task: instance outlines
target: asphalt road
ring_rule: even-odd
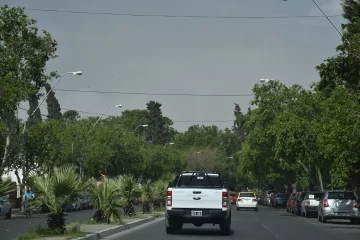
[[[149,238],[160,240],[169,240],[173,239],[180,240],[191,240],[204,239],[208,240],[229,239],[256,240],[302,240],[306,239],[327,240],[335,240],[339,239],[356,240],[360,240],[360,225],[350,225],[349,221],[336,222],[332,221],[328,223],[323,224],[317,221],[317,218],[306,218],[292,215],[283,209],[276,209],[260,206],[258,212],[250,210],[237,211],[233,208],[232,215],[232,224],[233,234],[229,236],[221,236],[218,226],[204,225],[198,228],[189,224],[184,225],[183,230],[174,235],[168,235],[165,233],[164,220],[160,219],[150,223],[106,238],[108,240],[129,240],[141,240]]]
[[[34,215],[33,218],[25,218],[25,216],[15,216],[9,220],[7,219],[0,219],[0,240],[13,240],[19,235],[28,231],[29,226],[41,226],[46,227],[47,223],[46,222],[46,216],[42,214],[40,215]],[[79,211],[69,212],[65,218],[67,223],[77,222],[81,222],[85,221],[90,220],[95,212],[95,210],[85,210]],[[141,211],[141,206],[136,206],[135,208],[136,212]]]

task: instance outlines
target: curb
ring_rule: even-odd
[[[102,239],[115,234],[119,233],[138,226],[148,223],[164,216],[164,214],[163,214],[159,217],[155,217],[155,216],[143,219],[136,221],[120,226],[113,227],[108,229],[89,234],[84,237],[76,238],[76,240],[97,240]]]

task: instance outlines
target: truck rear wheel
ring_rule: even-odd
[[[172,227],[166,227],[166,233],[169,234],[175,234],[176,233],[176,229]]]
[[[221,232],[225,235],[230,235],[231,233],[231,213],[230,215],[227,220],[226,218],[220,225]]]

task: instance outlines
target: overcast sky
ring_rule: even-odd
[[[49,71],[56,70],[60,73],[80,70],[84,72],[82,76],[65,76],[56,87],[62,89],[162,93],[235,94],[251,94],[253,85],[261,78],[276,78],[289,85],[298,84],[308,88],[311,83],[320,79],[314,67],[319,64],[326,58],[335,54],[335,48],[340,42],[340,36],[325,18],[240,19],[178,18],[143,17],[79,14],[32,11],[28,10],[27,14],[38,21],[38,27],[49,31],[59,44],[58,51],[59,58],[49,63]],[[0,0],[1,3],[29,8],[66,10],[88,12],[100,12],[146,14],[228,16],[275,16],[322,15],[311,0],[234,0],[35,0]],[[163,114],[174,120],[176,129],[183,131],[193,124],[217,125],[221,128],[230,127],[233,122],[200,122],[204,121],[224,121],[233,119],[234,103],[238,103],[245,112],[252,97],[206,97],[129,95],[65,92],[55,91],[62,108],[89,112],[102,113],[110,104],[122,104],[124,109],[145,109],[147,101],[154,100],[162,104]],[[342,14],[340,0],[317,0],[326,13],[331,15]],[[121,114],[120,109],[111,108],[106,114],[114,115]],[[339,27],[344,20],[340,17],[332,17],[333,22]],[[43,114],[47,114],[45,106],[41,109]],[[25,118],[26,114],[21,112],[20,117]]]

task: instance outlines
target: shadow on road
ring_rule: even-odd
[[[219,230],[221,229],[203,229],[205,228],[199,229],[201,228],[197,229],[196,228],[192,229],[186,228],[188,229],[184,229],[178,232],[177,235],[192,235],[209,236],[226,236]],[[235,235],[234,234],[234,230],[232,230],[229,236]]]

